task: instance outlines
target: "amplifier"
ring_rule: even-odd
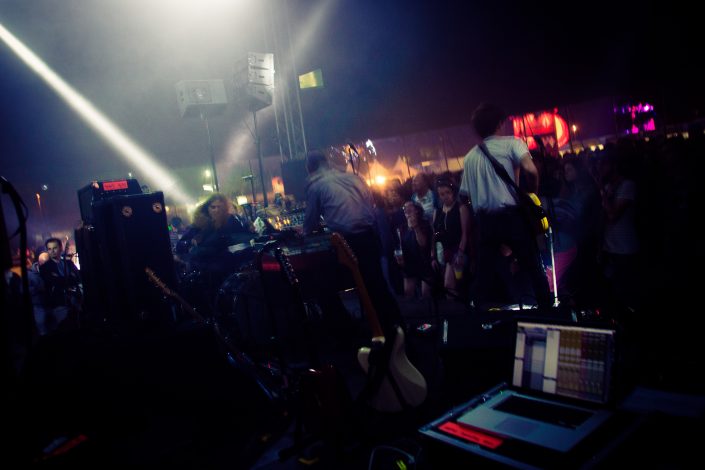
[[[94,225],[93,204],[99,201],[116,196],[142,194],[141,186],[136,179],[122,179],[124,180],[100,181],[94,181],[78,190],[78,195],[81,218],[84,224],[89,225]]]
[[[176,276],[167,225],[162,192],[142,194],[119,195],[96,202],[92,207],[95,219],[94,225],[85,226],[80,238],[79,251],[82,263],[86,263],[86,271],[92,278],[85,284],[86,298],[91,300],[90,306],[94,309],[94,316],[98,316],[106,323],[116,326],[134,325],[142,320],[160,321],[168,316],[167,307],[162,300],[162,293],[150,283],[145,274],[145,268],[149,267],[169,286],[176,286]]]

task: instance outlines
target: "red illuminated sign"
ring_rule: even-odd
[[[569,142],[569,132],[567,122],[555,111],[553,112],[542,112],[538,114],[531,113],[518,117],[513,117],[512,120],[514,135],[525,140],[530,150],[537,150],[536,138],[541,138],[546,146],[547,142],[552,147],[561,147],[565,145]]]
[[[127,189],[128,188],[128,184],[127,180],[122,180],[118,181],[104,182],[102,183],[103,187],[103,191],[112,191],[116,190]]]
[[[444,423],[437,428],[447,433],[460,438],[480,445],[491,449],[495,449],[503,443],[503,439],[477,431],[467,426],[465,426],[455,422],[451,421]]]

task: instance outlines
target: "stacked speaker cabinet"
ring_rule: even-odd
[[[169,310],[163,299],[163,293],[146,275],[145,268],[150,268],[170,288],[176,287],[176,277],[169,237],[163,192],[123,195],[98,201],[93,204],[94,225],[85,225],[76,231],[88,308],[105,322],[118,326],[127,326],[146,321],[164,321],[169,315]]]
[[[233,69],[233,87],[235,100],[245,104],[250,111],[254,112],[269,106],[273,104],[274,76],[274,59],[272,53],[263,53],[249,52],[247,57],[236,63]]]

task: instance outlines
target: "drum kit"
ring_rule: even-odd
[[[227,335],[236,347],[246,353],[256,362],[265,362],[287,356],[287,362],[297,362],[303,358],[307,349],[300,319],[291,303],[286,281],[272,253],[273,247],[278,246],[288,255],[294,268],[301,277],[306,297],[312,301],[322,289],[334,288],[333,280],[345,277],[325,273],[337,268],[336,256],[328,233],[304,237],[297,232],[286,230],[255,239],[250,244],[242,243],[229,246],[225,255],[227,270],[220,269],[215,271],[199,266],[183,270],[180,277],[180,290],[185,298],[206,318],[216,324],[221,332]]]

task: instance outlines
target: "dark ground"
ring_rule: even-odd
[[[31,351],[18,383],[8,389],[6,458],[11,467],[88,468],[246,468],[269,469],[310,468],[393,468],[400,449],[416,459],[417,468],[442,468],[447,459],[487,466],[489,462],[420,437],[417,429],[503,380],[512,361],[513,319],[517,311],[476,312],[451,301],[441,302],[438,316],[430,303],[405,301],[402,306],[407,322],[407,355],[428,381],[429,396],[423,406],[408,412],[383,414],[345,399],[358,396],[366,379],[355,358],[357,348],[368,343],[370,334],[354,297],[343,299],[351,315],[332,323],[314,322],[310,342],[294,335],[280,355],[266,347],[252,347],[251,359],[268,367],[250,367],[242,358],[230,359],[209,326],[184,322],[170,329],[125,333],[102,328],[85,328],[42,338]],[[681,467],[696,450],[695,437],[703,422],[702,358],[691,355],[694,347],[654,341],[665,328],[646,317],[618,319],[624,331],[619,393],[623,396],[635,385],[670,393],[647,405],[635,406],[641,412],[652,410],[605,432],[614,432],[619,446],[604,457],[605,466],[619,457],[667,468]],[[321,382],[306,380],[308,346],[313,343],[321,362],[334,364],[343,385],[316,404],[305,391]],[[290,365],[289,388],[282,390],[278,356]],[[293,449],[297,417],[303,417],[304,429],[300,449]],[[447,342],[442,342],[443,319],[448,319]],[[416,327],[424,322],[433,326],[422,333]],[[663,433],[674,426],[681,431]]]

